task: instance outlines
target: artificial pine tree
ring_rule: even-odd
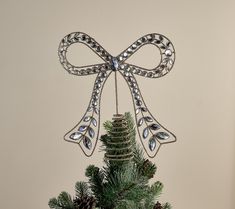
[[[149,186],[149,180],[153,177],[156,172],[156,165],[144,158],[143,153],[139,146],[136,144],[135,135],[134,122],[129,112],[124,115],[117,114],[113,116],[113,121],[108,121],[103,124],[107,132],[106,135],[101,136],[101,141],[103,142],[104,158],[105,167],[99,168],[94,165],[88,166],[85,173],[89,180],[87,183],[83,182],[77,182],[75,187],[76,195],[73,199],[68,193],[63,192],[56,198],[50,199],[49,204],[50,208],[61,209],[132,209],[170,209],[171,207],[168,203],[162,204],[156,201],[163,188],[163,184],[158,181]]]

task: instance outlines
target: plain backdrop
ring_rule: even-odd
[[[86,158],[78,146],[64,141],[62,136],[75,125],[83,115],[87,107],[95,77],[91,76],[80,77],[69,75],[60,65],[57,54],[58,45],[62,38],[70,32],[82,31],[92,36],[112,55],[118,54],[137,39],[148,33],[161,33],[168,37],[174,44],[176,51],[176,62],[171,72],[158,80],[136,77],[146,103],[151,112],[161,123],[175,134],[179,140],[175,143],[163,146],[153,160],[158,166],[157,174],[154,179],[162,181],[164,185],[163,193],[160,198],[161,201],[169,201],[175,209],[235,209],[235,203],[235,88],[235,71],[234,67],[235,29],[234,25],[235,15],[235,1],[217,0],[206,0],[188,1],[184,0],[168,1],[149,0],[143,1],[119,0],[119,1],[103,0],[96,1],[66,0],[14,1],[0,0],[0,66],[0,134],[0,209],[39,209],[48,208],[48,200],[64,190],[74,194],[74,183],[79,180],[86,180],[84,173],[86,166],[92,163],[102,167],[103,154],[100,150],[100,142],[92,158]],[[102,97],[101,112],[101,122],[110,119],[115,112],[114,81],[112,75],[105,85]],[[156,66],[160,60],[159,51],[151,46],[146,46],[133,56],[129,62],[149,68]],[[99,58],[85,46],[76,45],[69,50],[69,59],[76,65],[99,63]],[[127,86],[122,78],[118,75],[118,87],[121,112],[133,111],[131,96]]]

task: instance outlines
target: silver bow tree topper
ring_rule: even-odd
[[[173,67],[175,59],[175,52],[174,47],[170,40],[163,35],[154,33],[145,35],[137,40],[117,56],[115,57],[111,55],[98,43],[90,36],[82,32],[73,32],[63,38],[59,46],[58,53],[60,61],[65,70],[74,75],[80,76],[84,76],[93,74],[97,74],[93,89],[91,98],[87,110],[82,118],[77,125],[64,135],[64,139],[67,141],[79,144],[79,145],[86,156],[91,156],[95,149],[99,135],[100,125],[100,103],[102,90],[106,81],[112,72],[115,72],[115,78],[118,71],[126,81],[131,92],[135,113],[136,124],[140,139],[144,149],[149,157],[155,157],[162,144],[171,143],[176,141],[175,135],[161,125],[152,115],[145,104],[136,80],[134,74],[148,78],[158,78],[167,74]],[[69,46],[76,43],[80,43],[84,44],[94,51],[96,54],[104,60],[104,63],[84,66],[76,66],[68,62],[66,55]],[[127,63],[127,59],[143,46],[147,44],[151,44],[155,46],[160,50],[161,58],[160,63],[154,69],[148,69]]]

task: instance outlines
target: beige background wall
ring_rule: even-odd
[[[0,118],[1,143],[0,148],[0,209],[37,209],[48,208],[47,203],[49,198],[57,195],[63,190],[73,193],[74,183],[78,180],[85,180],[84,171],[87,165],[93,163],[101,166],[103,153],[96,151],[92,158],[85,158],[78,146],[63,141],[62,136],[80,120],[88,104],[93,82],[94,76],[80,77],[70,76],[60,65],[57,55],[57,47],[63,36],[74,31],[82,31],[91,35],[112,54],[116,55],[142,35],[153,32],[161,33],[167,36],[175,45],[177,57],[175,65],[170,73],[161,79],[138,78],[145,101],[154,116],[178,137],[177,143],[162,147],[154,161],[158,166],[158,172],[155,178],[161,180],[165,186],[161,200],[171,202],[175,209],[235,209],[235,183],[235,97],[234,90],[235,73],[234,64],[235,32],[234,28],[235,12],[235,1],[185,1],[129,1],[110,1],[106,0],[94,1],[31,1],[8,1],[0,0],[1,50],[0,91],[1,95]],[[105,86],[102,99],[102,121],[110,119],[115,110],[114,103],[113,76]],[[132,62],[143,66],[152,67],[159,62],[155,58],[159,52],[153,47],[147,47],[133,57]],[[70,59],[77,64],[95,63],[99,59],[85,47],[73,47],[70,52]],[[119,76],[120,108],[122,112],[133,111],[130,94],[126,84]]]

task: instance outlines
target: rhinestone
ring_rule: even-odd
[[[130,76],[130,73],[126,72],[125,71],[125,76],[128,77]]]
[[[120,65],[120,67],[122,70],[126,67],[124,65]]]
[[[143,76],[145,76],[147,73],[148,72],[142,71],[141,74]]]
[[[123,59],[120,55],[119,60],[120,61],[124,60]]]
[[[165,52],[165,55],[169,57],[172,55],[172,51],[169,49],[168,48]]]
[[[154,150],[156,147],[156,141],[154,137],[152,137],[149,141],[149,148],[151,151],[155,151]]]
[[[144,42],[146,41],[146,38],[144,37],[142,37],[141,41]]]
[[[139,128],[143,123],[143,118],[140,118],[138,121],[137,125],[138,125]]]
[[[130,48],[128,48],[127,51],[128,53],[132,53],[132,49]]]
[[[142,101],[141,100],[137,100],[136,103],[137,106],[141,106],[142,105]]]
[[[153,75],[152,71],[151,73],[150,71],[147,75],[148,77],[152,77]]]
[[[81,41],[85,41],[86,39],[85,35],[82,35],[81,39],[83,40]]]
[[[93,101],[93,106],[97,106],[97,101]]]
[[[106,72],[102,72],[101,77],[104,78],[108,75],[107,74]]]
[[[117,70],[119,66],[118,59],[115,57],[114,56],[111,60],[111,67],[115,72]]]
[[[99,83],[97,83],[96,86],[97,89],[101,88],[101,84]]]
[[[95,48],[96,46],[97,45],[93,42],[91,45],[92,48]]]
[[[99,114],[99,109],[98,108],[94,108],[94,112],[97,114]]]
[[[91,38],[88,38],[87,41],[88,44],[92,43],[91,42]]]
[[[145,107],[141,107],[141,109],[143,112],[147,112],[147,108]]]
[[[152,124],[148,127],[153,130],[157,130],[161,128],[160,125],[156,124]]]
[[[169,59],[168,63],[171,65],[173,65],[173,60],[171,59]]]
[[[123,55],[125,57],[127,57],[128,55],[125,51]]]
[[[152,42],[153,40],[153,36],[152,35],[148,35],[147,38],[149,42]]]
[[[78,132],[76,132],[72,133],[69,137],[73,140],[77,140],[80,139],[83,135],[82,134]]]
[[[97,126],[97,122],[95,118],[94,117],[91,121],[94,126],[96,127]]]
[[[138,107],[136,110],[136,116],[140,111],[140,109]]]
[[[147,122],[152,122],[153,120],[150,116],[146,116],[145,119]]]
[[[137,94],[136,96],[135,94],[135,99],[138,100],[140,100],[140,96]]]
[[[137,73],[142,72],[138,69],[137,68],[135,73],[139,74]]]
[[[170,137],[168,133],[164,132],[158,132],[156,135],[157,138],[161,140],[165,140],[169,138]]]
[[[143,138],[146,139],[147,138],[149,134],[149,130],[147,126],[143,131]]]
[[[90,121],[91,117],[92,116],[87,116],[82,120],[85,122],[86,122]]]
[[[132,49],[136,49],[137,47],[136,43],[135,45],[134,43],[132,46]]]
[[[102,83],[104,79],[102,78],[104,77],[100,77],[98,80],[99,83]]]
[[[90,137],[93,138],[94,138],[95,134],[94,130],[90,127],[89,128],[88,132]]]
[[[141,40],[138,40],[137,43],[137,45],[141,45],[142,44]]]
[[[92,144],[91,140],[87,137],[84,137],[83,142],[84,146],[88,149],[91,149],[92,145]]]
[[[87,126],[85,125],[83,125],[79,127],[78,131],[83,132],[87,129]]]
[[[137,88],[134,88],[133,91],[133,93],[138,93],[139,92]]]

